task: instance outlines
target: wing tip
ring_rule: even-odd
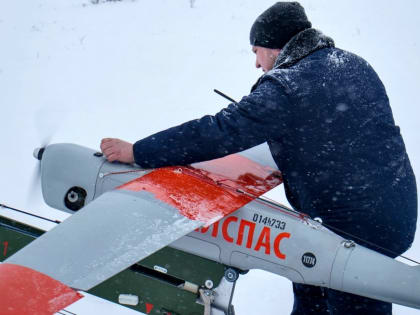
[[[40,314],[53,314],[81,299],[83,295],[60,282],[46,275],[32,269],[19,265],[7,263],[0,263],[0,292],[2,308],[1,314],[14,315],[18,315],[35,313]]]

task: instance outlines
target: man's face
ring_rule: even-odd
[[[262,72],[266,72],[272,69],[274,65],[275,61],[277,57],[280,52],[280,49],[275,49],[267,48],[259,46],[252,46],[252,50],[256,55],[256,68],[262,68]]]

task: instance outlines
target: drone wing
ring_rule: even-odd
[[[51,277],[73,288],[88,290],[105,280],[201,226],[207,226],[229,214],[281,183],[281,178],[277,171],[240,154],[234,154],[223,158],[186,167],[168,167],[155,170],[102,195],[47,233],[43,235],[6,260],[5,262],[28,267]]]

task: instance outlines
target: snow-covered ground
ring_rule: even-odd
[[[254,56],[251,52],[248,39],[249,29],[256,17],[274,2],[265,0],[177,0],[130,0],[93,4],[88,0],[0,0],[0,115],[1,119],[0,156],[0,203],[24,209],[56,219],[63,219],[65,215],[43,204],[40,193],[31,189],[31,178],[37,162],[31,157],[33,149],[51,136],[51,142],[71,142],[98,149],[101,137],[117,137],[133,141],[170,126],[220,110],[227,102],[212,92],[213,87],[220,89],[236,99],[246,94],[261,72],[254,68]],[[420,179],[420,154],[418,124],[419,113],[420,33],[418,26],[419,1],[307,0],[301,2],[314,26],[335,39],[337,46],[361,55],[373,65],[386,86],[396,121],[400,125],[415,172]],[[238,314],[289,314],[292,304],[291,284],[288,280],[260,271],[254,271],[239,279],[234,302]],[[420,261],[420,235],[406,255]],[[395,314],[401,315],[420,314],[418,310],[395,306]],[[284,201],[283,192],[279,189],[268,195],[273,198]],[[112,307],[107,311],[101,307],[101,314],[123,314]],[[89,307],[98,309],[99,305],[93,299]]]

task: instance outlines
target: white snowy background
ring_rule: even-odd
[[[26,210],[55,219],[62,219],[67,216],[43,204],[40,192],[32,188],[31,179],[36,163],[32,156],[33,149],[48,139],[54,142],[71,142],[97,149],[102,137],[119,137],[133,142],[160,130],[209,113],[215,113],[227,105],[226,101],[212,92],[213,87],[220,89],[237,100],[246,94],[261,72],[255,68],[255,58],[250,48],[248,37],[250,27],[257,16],[275,2],[264,0],[131,0],[93,4],[88,0],[0,0],[0,203]],[[420,2],[416,0],[396,1],[370,0],[307,0],[301,2],[314,26],[335,39],[337,46],[361,55],[374,67],[386,86],[396,122],[400,126],[416,175],[420,178],[419,116],[420,110],[420,31],[419,22]],[[269,314],[289,314],[292,306],[291,284],[288,280],[262,271],[253,271],[238,280],[234,303],[238,315]],[[129,310],[92,298],[72,309],[83,314],[136,314]],[[406,256],[420,260],[420,233]],[[420,314],[418,310],[395,306],[394,313],[400,315]],[[284,202],[282,189],[277,189],[268,196]]]

